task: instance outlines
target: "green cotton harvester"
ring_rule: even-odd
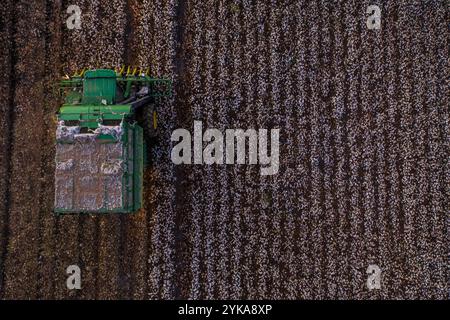
[[[142,208],[143,178],[143,171],[147,156],[147,151],[157,134],[157,105],[163,98],[171,95],[172,83],[170,79],[161,79],[149,77],[147,72],[123,68],[119,70],[101,69],[82,71],[71,77],[67,77],[59,84],[64,94],[64,102],[57,113],[58,123],[56,132],[55,179],[55,197],[54,212],[58,214],[75,213],[132,213]]]

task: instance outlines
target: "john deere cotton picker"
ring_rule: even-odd
[[[146,151],[156,134],[157,130],[156,105],[162,98],[171,95],[171,80],[151,78],[145,72],[123,68],[119,70],[99,69],[80,72],[62,81],[60,85],[64,93],[64,102],[57,113],[58,123],[56,134],[55,212],[60,214],[69,213],[130,213],[142,207],[142,193],[143,173]]]

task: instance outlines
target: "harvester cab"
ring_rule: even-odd
[[[64,102],[57,113],[58,123],[56,132],[55,205],[54,211],[59,214],[70,213],[133,213],[142,207],[143,172],[147,152],[157,136],[157,106],[163,98],[171,95],[172,80],[150,77],[147,72],[124,67],[119,70],[102,69],[82,71],[71,77],[67,77],[59,84],[64,94]]]

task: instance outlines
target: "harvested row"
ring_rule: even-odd
[[[40,166],[42,137],[44,133],[43,123],[35,119],[43,119],[43,109],[41,103],[44,99],[43,80],[45,71],[44,66],[41,62],[45,60],[45,30],[46,8],[45,1],[36,1],[31,3],[24,1],[19,1],[14,4],[16,13],[20,12],[21,19],[17,20],[14,37],[15,41],[17,60],[14,70],[15,84],[15,89],[12,108],[14,123],[11,136],[12,144],[11,148],[10,183],[7,213],[9,217],[8,224],[8,241],[7,254],[5,260],[5,270],[14,270],[14,272],[6,272],[4,294],[5,298],[35,298],[37,294],[38,266],[39,206],[34,205],[41,195],[41,170]],[[35,284],[30,288],[30,283]]]

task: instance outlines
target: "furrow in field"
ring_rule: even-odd
[[[350,293],[350,280],[347,274],[349,267],[349,248],[347,244],[349,236],[348,202],[347,198],[349,185],[348,184],[348,174],[349,156],[347,139],[348,135],[347,123],[348,119],[348,98],[346,64],[348,60],[347,39],[347,35],[344,28],[345,22],[343,17],[344,9],[343,3],[339,3],[332,11],[332,25],[334,46],[333,72],[335,76],[334,83],[334,96],[332,97],[334,130],[334,154],[337,160],[334,186],[337,200],[336,225],[337,230],[335,255],[333,257],[336,264],[336,273],[334,282],[336,286],[336,297],[343,299],[348,298]]]
[[[254,169],[251,165],[243,168],[239,166],[234,166],[233,171],[233,175],[230,181],[230,193],[234,193],[233,181],[239,179],[243,179],[244,183],[244,192],[245,196],[240,203],[235,197],[232,201],[232,206],[231,215],[241,214],[241,240],[243,244],[243,256],[244,256],[242,268],[242,286],[243,296],[249,299],[253,299],[257,298],[256,273],[256,247],[258,243],[258,239],[255,233],[256,227],[256,217],[253,210],[256,203],[258,203],[257,185],[257,181],[254,177]],[[236,127],[249,128],[256,128],[255,117],[257,110],[255,99],[255,93],[257,82],[257,65],[256,67],[258,34],[257,27],[257,18],[254,14],[255,7],[255,3],[249,0],[243,0],[240,9],[240,28],[241,26],[240,36],[243,42],[239,60],[243,60],[236,72],[241,75],[242,90],[241,88],[242,102],[240,105],[235,105],[233,112]]]
[[[387,177],[387,191],[388,195],[387,204],[387,217],[389,228],[386,236],[389,240],[389,254],[385,259],[390,263],[385,263],[386,270],[383,273],[383,286],[390,288],[390,297],[401,298],[401,285],[399,275],[402,274],[399,259],[402,253],[400,246],[401,242],[400,223],[400,210],[401,206],[399,197],[401,194],[399,156],[400,145],[398,141],[399,131],[399,110],[397,98],[399,90],[399,53],[400,49],[397,40],[399,36],[399,27],[397,23],[398,11],[398,4],[388,3],[386,11],[390,13],[386,22],[387,38],[390,44],[387,48],[387,114],[387,144],[386,148],[388,160]]]
[[[414,105],[417,110],[418,117],[414,129],[417,135],[414,139],[418,149],[417,176],[417,186],[415,196],[417,200],[417,212],[416,223],[418,232],[416,242],[417,249],[416,284],[415,293],[417,298],[422,298],[428,294],[427,290],[431,284],[431,276],[427,271],[428,258],[427,253],[430,247],[430,235],[428,230],[429,218],[429,211],[428,207],[429,199],[429,182],[428,178],[430,173],[427,156],[428,133],[428,129],[431,125],[429,116],[431,105],[429,105],[427,99],[428,85],[431,76],[429,67],[424,64],[414,66],[415,72],[419,72],[417,81],[418,81],[414,95],[415,99]],[[426,14],[426,8],[419,18],[424,27],[420,29],[416,27],[414,31],[419,33],[415,38],[419,50],[413,60],[424,61],[430,60],[431,64],[435,63],[432,56],[427,56],[427,34],[431,31],[426,27],[430,26],[427,22],[428,18]]]
[[[233,179],[231,170],[225,166],[221,166],[219,171],[218,182],[220,190],[220,196],[218,200],[216,230],[218,241],[215,249],[217,258],[217,282],[215,292],[215,298],[225,299],[241,297],[240,268],[241,264],[240,255],[242,249],[240,241],[240,227],[239,223],[241,212],[231,212],[231,201],[239,203],[242,192],[242,181]],[[230,29],[233,30],[238,25],[237,12],[233,12],[229,9],[231,4],[224,2],[219,2],[216,20],[223,22],[219,25],[217,44],[217,63],[216,70],[217,82],[215,87],[217,98],[217,110],[218,123],[213,125],[223,132],[225,128],[230,128],[232,123],[229,116],[230,110],[238,108],[240,97],[238,86],[236,58],[238,47],[235,43],[240,31],[235,29],[230,37]],[[230,198],[230,184],[235,180],[237,191]]]
[[[270,184],[267,178],[260,176],[260,172],[255,167],[251,173],[254,174],[254,180],[257,184],[256,202],[261,204],[253,207],[252,214],[256,215],[256,230],[252,230],[255,234],[257,242],[256,255],[256,266],[255,270],[256,276],[256,298],[263,299],[267,297],[269,293],[268,283],[269,273],[269,259],[268,255],[269,245],[268,215],[270,215],[272,206],[271,195],[268,191]],[[268,108],[267,103],[270,98],[269,61],[270,58],[267,51],[269,46],[269,27],[268,14],[271,9],[267,3],[257,1],[254,13],[256,20],[257,36],[256,55],[256,72],[255,105],[257,109],[255,123],[258,128],[266,128],[270,115],[264,111]],[[264,206],[261,202],[265,202]]]
[[[295,92],[297,92],[298,106],[295,128],[297,132],[297,139],[296,143],[298,164],[296,169],[296,175],[299,179],[300,187],[296,196],[298,200],[296,207],[298,211],[298,218],[295,228],[296,241],[295,245],[296,261],[296,272],[293,278],[297,279],[294,285],[297,299],[312,299],[312,292],[310,284],[310,276],[312,272],[312,268],[309,253],[311,249],[310,230],[308,222],[310,218],[311,202],[311,196],[310,192],[311,184],[311,166],[309,160],[311,152],[311,135],[309,134],[311,126],[309,121],[310,113],[310,90],[308,73],[309,55],[308,47],[309,41],[309,36],[307,29],[306,18],[307,20],[306,2],[297,2],[294,12],[297,18],[296,23],[296,29],[294,32],[298,34],[297,42],[295,44],[295,57],[293,66],[297,79],[295,83]]]
[[[189,240],[191,245],[191,255],[189,263],[189,269],[191,274],[188,299],[197,299],[201,297],[202,293],[201,280],[202,256],[201,247],[204,237],[204,232],[202,227],[204,209],[202,205],[203,200],[202,179],[202,170],[200,166],[194,164],[189,166],[188,170],[191,184],[189,190],[189,200],[191,207],[189,214],[189,218],[191,223],[191,228],[189,236]],[[204,84],[203,69],[203,62],[202,58],[204,51],[203,45],[205,41],[203,29],[205,28],[203,17],[205,13],[205,9],[200,2],[196,1],[192,3],[192,61],[189,70],[189,84],[190,92],[188,100],[188,107],[192,114],[193,121],[187,129],[192,132],[195,121],[201,121],[203,118],[203,109],[204,105],[202,101],[205,93],[203,88]]]
[[[320,37],[319,31],[320,7],[316,2],[308,4],[308,11],[309,55],[309,59],[307,76],[309,80],[310,107],[311,111],[309,120],[311,127],[311,152],[309,160],[311,167],[311,187],[310,191],[311,203],[310,217],[308,223],[311,229],[311,233],[312,245],[309,257],[313,257],[312,266],[312,274],[310,274],[310,283],[313,293],[313,298],[317,299],[323,297],[322,270],[323,256],[322,252],[323,238],[322,227],[325,216],[322,205],[323,189],[323,180],[324,156],[322,147],[323,139],[323,106],[320,100],[318,87],[321,81],[319,60],[320,56],[319,47]]]
[[[348,1],[346,5],[345,23],[347,31],[347,46],[348,53],[346,63],[347,78],[349,95],[347,100],[349,113],[348,115],[349,119],[347,125],[348,132],[349,162],[349,169],[350,173],[349,182],[349,195],[350,199],[348,208],[349,212],[350,226],[350,257],[349,272],[352,285],[351,297],[361,299],[364,282],[364,267],[361,263],[364,256],[363,240],[362,238],[363,230],[361,206],[361,186],[360,175],[362,170],[361,151],[361,143],[362,127],[360,126],[361,106],[360,96],[361,94],[361,41],[359,33],[363,23],[359,17],[360,8],[355,1]]]
[[[215,221],[217,217],[217,208],[216,203],[218,195],[215,177],[219,174],[216,165],[206,164],[203,176],[205,180],[203,193],[205,194],[204,200],[205,216],[204,220],[205,232],[205,238],[202,245],[205,259],[204,267],[203,282],[205,283],[204,294],[204,299],[212,299],[214,296],[214,291],[216,284],[216,264],[215,245],[216,241],[215,236],[216,231],[215,226]],[[215,72],[216,64],[218,59],[217,52],[218,20],[216,16],[217,7],[214,0],[209,0],[205,2],[207,9],[205,18],[207,22],[205,33],[205,39],[204,74],[205,80],[204,85],[204,89],[208,94],[204,96],[204,116],[201,120],[203,121],[203,131],[207,128],[218,128],[216,109],[220,108],[217,93],[217,75]]]
[[[377,261],[375,249],[378,240],[376,232],[376,187],[374,181],[375,169],[375,145],[374,141],[375,121],[379,111],[377,101],[379,90],[377,90],[378,79],[379,75],[375,65],[378,60],[375,60],[374,53],[378,45],[377,41],[381,32],[378,30],[369,30],[365,25],[360,28],[361,36],[362,55],[361,82],[361,113],[359,121],[361,137],[361,146],[362,150],[361,159],[361,163],[362,175],[360,184],[361,196],[361,210],[363,230],[362,233],[361,245],[364,249],[364,254],[361,258],[360,267],[362,272],[365,273],[369,265],[379,265],[379,261]],[[364,281],[360,284],[363,290],[364,298],[374,298],[378,290],[373,290],[369,293]],[[371,4],[368,2],[364,2],[361,8],[366,8]]]
[[[413,82],[410,78],[416,76],[412,73],[413,63],[412,57],[414,48],[411,45],[413,35],[412,30],[416,24],[419,17],[418,12],[413,10],[418,8],[409,2],[401,2],[399,9],[399,27],[402,31],[402,36],[399,44],[401,48],[401,60],[399,69],[400,77],[400,96],[399,107],[401,111],[400,126],[400,133],[401,175],[402,193],[401,200],[402,206],[403,250],[403,261],[402,262],[404,270],[412,270],[402,280],[402,289],[404,296],[410,299],[414,297],[412,292],[410,275],[414,275],[413,266],[414,229],[413,231],[416,201],[414,194],[414,175],[412,167],[414,161],[413,132],[413,103],[412,98],[413,94]]]
[[[374,44],[373,56],[374,62],[374,71],[376,74],[376,85],[374,86],[376,93],[373,98],[374,108],[376,113],[374,133],[374,140],[376,168],[374,173],[375,185],[375,201],[377,212],[374,223],[376,227],[376,233],[378,241],[373,255],[375,259],[374,263],[379,266],[382,271],[387,269],[389,265],[389,240],[387,232],[389,227],[387,221],[388,217],[387,206],[388,192],[387,171],[387,127],[388,115],[387,111],[388,105],[387,96],[388,90],[387,71],[387,51],[382,49],[389,44],[389,41],[386,25],[382,25],[383,31],[375,33],[376,40]],[[381,290],[373,290],[373,297],[385,299],[388,293],[388,288],[383,282]],[[392,14],[387,5],[382,6],[386,16],[384,24],[387,24]]]
[[[281,36],[280,28],[282,3],[281,1],[272,0],[267,18],[268,28],[268,42],[269,68],[268,72],[270,87],[268,103],[263,110],[270,116],[270,120],[266,121],[260,128],[268,130],[268,137],[271,137],[271,129],[280,129],[282,142],[285,139],[286,129],[281,123],[282,95],[281,88],[284,82],[282,82],[283,74],[280,72],[282,59]],[[275,175],[269,175],[262,178],[269,187],[265,187],[263,195],[268,195],[271,203],[268,213],[269,218],[267,222],[269,229],[269,238],[273,241],[269,241],[268,255],[269,257],[269,289],[266,296],[275,299],[281,299],[281,254],[280,250],[282,239],[282,218],[283,214],[280,207],[280,196],[279,194],[281,181],[280,176],[282,173],[279,168]],[[281,148],[280,153],[281,158],[283,159],[284,148]],[[273,145],[271,150],[273,151]]]
[[[280,9],[282,17],[280,26],[281,30],[281,46],[283,54],[281,64],[282,77],[286,79],[285,86],[282,90],[282,117],[279,125],[281,130],[285,129],[284,138],[284,142],[280,147],[280,152],[284,163],[280,169],[281,181],[280,196],[282,204],[280,210],[284,220],[283,227],[283,236],[280,249],[281,253],[280,265],[281,269],[281,299],[295,299],[297,294],[296,289],[297,282],[296,275],[296,255],[295,248],[297,236],[295,232],[296,226],[296,220],[301,212],[296,204],[297,194],[301,192],[301,182],[296,177],[297,163],[298,159],[295,145],[298,133],[297,133],[295,120],[298,115],[298,109],[302,107],[298,103],[298,93],[295,87],[297,76],[295,68],[296,58],[296,46],[298,39],[298,35],[295,29],[298,17],[295,11],[291,14],[293,6],[283,3]]]
[[[215,250],[218,257],[217,282],[217,297],[224,299],[238,299],[243,296],[241,274],[242,252],[242,245],[241,220],[242,210],[241,206],[244,183],[243,170],[237,166],[233,169],[228,165],[220,167],[218,186],[222,191],[220,196],[216,226],[216,232],[218,240]],[[217,111],[218,123],[214,122],[216,128],[223,132],[230,127],[242,128],[240,114],[236,112],[241,104],[240,79],[238,71],[241,67],[239,59],[239,39],[242,35],[242,31],[239,27],[238,16],[241,10],[241,5],[238,1],[230,3],[219,3],[215,17],[216,21],[227,21],[218,26],[216,42],[217,50],[216,55],[215,75],[217,79],[213,91],[216,98],[215,103]],[[228,189],[229,185],[233,185],[233,189]],[[231,198],[229,193],[234,194]]]
[[[323,234],[322,256],[323,261],[321,271],[321,276],[324,282],[321,297],[330,299],[335,298],[337,289],[336,272],[337,267],[335,259],[335,253],[337,249],[337,229],[336,190],[335,186],[336,166],[334,146],[335,142],[335,126],[333,120],[333,101],[335,90],[335,71],[333,64],[335,59],[334,44],[332,25],[331,7],[329,1],[321,1],[320,8],[320,28],[322,36],[320,43],[320,62],[321,69],[320,76],[319,93],[321,106],[323,117],[323,147],[323,185],[322,206],[324,214],[323,219],[324,223],[322,228]]]
[[[250,251],[255,239],[247,222],[252,209],[249,204],[255,196],[255,187],[249,181],[251,173],[249,166],[234,166],[229,182],[230,216],[231,240],[232,245],[229,250],[231,254],[231,268],[232,272],[230,280],[231,291],[229,293],[229,299],[241,299],[250,297],[252,293],[251,288],[246,286],[254,281],[254,273],[250,271],[255,264],[254,253]],[[228,117],[226,123],[229,128],[254,128],[248,121],[249,117],[254,111],[252,87],[249,85],[252,80],[249,75],[250,67],[245,63],[251,63],[252,52],[247,55],[248,46],[255,34],[254,30],[247,29],[253,20],[248,15],[251,11],[251,4],[246,1],[237,1],[228,7],[231,17],[230,25],[227,31],[231,39],[226,50],[231,53],[232,68],[228,68],[227,73],[232,82],[230,87],[224,79],[222,85],[229,88],[227,92]],[[242,19],[249,19],[249,24]],[[243,101],[247,100],[248,104]]]
[[[424,222],[421,216],[425,215],[427,210],[423,206],[426,196],[426,190],[427,182],[425,177],[426,171],[426,165],[424,161],[426,158],[426,145],[425,141],[426,137],[427,115],[424,107],[425,81],[424,65],[412,62],[415,61],[425,61],[424,53],[425,51],[423,20],[424,13],[422,4],[418,1],[411,4],[413,9],[410,15],[414,17],[413,23],[409,19],[410,28],[412,33],[411,46],[411,74],[410,78],[412,89],[411,109],[412,119],[409,123],[409,145],[412,149],[409,153],[410,157],[406,159],[404,168],[409,170],[409,175],[407,175],[408,171],[404,170],[403,176],[405,181],[413,185],[408,187],[404,193],[407,201],[412,203],[406,206],[406,211],[412,211],[414,215],[407,232],[409,238],[407,244],[407,253],[406,268],[409,270],[406,285],[406,296],[411,299],[416,299],[420,297],[421,293],[421,284],[423,276],[423,267],[421,264],[421,251],[420,247],[423,243],[424,238],[428,232],[423,232],[422,225]]]

